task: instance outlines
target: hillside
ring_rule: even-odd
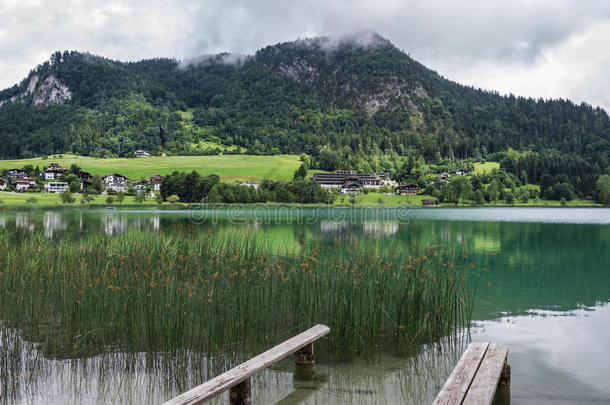
[[[45,160],[38,158],[15,160],[0,160],[0,172],[14,168],[20,168],[28,165],[42,169],[51,162],[59,163],[63,168],[75,165],[92,174],[101,176],[111,173],[118,173],[136,181],[156,174],[167,175],[175,171],[189,172],[193,170],[204,176],[215,174],[219,176],[222,181],[230,182],[239,181],[251,181],[260,182],[266,179],[276,181],[292,180],[295,171],[301,163],[297,155],[261,156],[242,155],[236,156],[198,156],[154,157],[137,159],[115,158],[106,159],[67,155],[59,157],[55,156]]]
[[[128,157],[138,148],[157,153],[192,155],[246,152],[250,154],[311,154],[314,165],[327,170],[340,167],[397,172],[408,155],[415,154],[432,163],[472,158],[506,160],[502,167],[518,176],[524,169],[532,181],[540,181],[542,165],[551,162],[550,174],[564,174],[575,183],[585,183],[581,193],[586,194],[610,162],[610,120],[606,111],[587,105],[576,105],[567,100],[536,100],[512,96],[504,97],[495,93],[464,86],[443,78],[411,58],[384,38],[371,34],[365,43],[316,38],[268,46],[249,56],[222,54],[182,62],[170,59],[156,59],[125,63],[76,52],[55,53],[49,61],[37,67],[19,84],[0,92],[0,158],[27,158],[69,151],[79,155]]]

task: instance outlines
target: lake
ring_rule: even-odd
[[[253,403],[431,403],[467,345],[471,341],[491,341],[507,344],[512,368],[511,397],[513,404],[597,404],[610,402],[610,388],[606,382],[610,365],[610,208],[526,208],[380,209],[374,210],[277,207],[273,209],[240,207],[233,209],[193,209],[189,211],[147,210],[80,210],[0,211],[0,227],[15,233],[39,233],[49,242],[76,235],[103,235],[117,237],[128,232],[140,232],[152,235],[171,233],[177,225],[186,224],[197,232],[232,236],[237,231],[250,233],[265,241],[266,249],[280,255],[296,255],[311,243],[326,244],[354,241],[380,249],[393,243],[434,245],[439,244],[465,252],[471,264],[470,289],[475,298],[470,329],[422,346],[409,355],[395,355],[385,350],[377,355],[345,360],[319,359],[317,366],[320,378],[315,384],[303,384],[293,380],[291,361],[283,361],[253,379]],[[23,403],[160,403],[180,393],[184,386],[166,383],[170,377],[146,368],[147,352],[132,356],[128,367],[123,363],[121,354],[103,357],[91,355],[83,359],[41,358],[42,353],[33,350],[22,360],[32,375],[23,375],[3,401]],[[195,385],[203,377],[189,374],[185,381]],[[0,339],[9,332],[5,329],[0,331]]]

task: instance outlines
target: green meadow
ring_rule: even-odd
[[[146,178],[156,174],[166,175],[176,171],[182,171],[189,172],[194,170],[203,175],[218,174],[222,181],[230,182],[235,181],[255,181],[259,182],[265,179],[279,181],[291,179],[301,163],[299,155],[277,155],[273,156],[241,155],[185,156],[154,157],[146,158],[115,158],[105,159],[65,154],[65,155],[50,156],[45,159],[41,158],[10,160],[0,160],[0,170],[18,168],[28,165],[43,167],[53,162],[69,168],[72,164],[76,164],[84,170],[101,176],[111,173],[118,173],[132,179]]]

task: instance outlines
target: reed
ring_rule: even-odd
[[[0,229],[0,244],[4,252],[0,257],[0,315],[4,326],[0,330],[18,330],[25,341],[35,342],[46,358],[82,358],[107,353],[146,353],[152,356],[191,351],[219,359],[246,357],[281,341],[317,323],[330,325],[331,335],[319,348],[324,355],[342,359],[381,351],[401,352],[449,334],[468,323],[471,304],[467,283],[467,257],[461,253],[448,251],[441,245],[422,247],[389,242],[382,248],[350,239],[335,239],[326,243],[310,243],[299,251],[289,249],[281,254],[251,233],[223,234],[196,232],[186,227],[177,227],[170,232],[156,235],[137,230],[113,237],[98,234],[69,234],[58,240],[48,239],[42,233]],[[11,360],[22,357],[6,352],[11,345],[3,343],[0,366],[9,371]]]

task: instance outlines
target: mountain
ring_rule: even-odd
[[[577,167],[584,164],[591,175],[604,172],[610,159],[610,120],[607,111],[585,104],[577,105],[567,100],[536,100],[467,87],[446,79],[411,58],[387,40],[373,33],[354,38],[333,39],[328,37],[299,40],[266,47],[249,56],[226,54],[212,55],[186,61],[163,58],[126,63],[78,52],[56,52],[48,61],[37,67],[19,84],[0,92],[0,158],[30,157],[68,151],[86,155],[112,154],[129,156],[136,149],[182,154],[218,153],[224,146],[205,148],[207,144],[236,145],[253,154],[304,153],[312,155],[323,168],[358,165],[361,160],[372,167],[385,156],[421,155],[427,162],[439,162],[446,159],[501,158],[509,156],[508,151],[537,154],[539,160],[547,156],[561,156],[559,164]],[[510,154],[511,159],[520,160],[524,155]]]

